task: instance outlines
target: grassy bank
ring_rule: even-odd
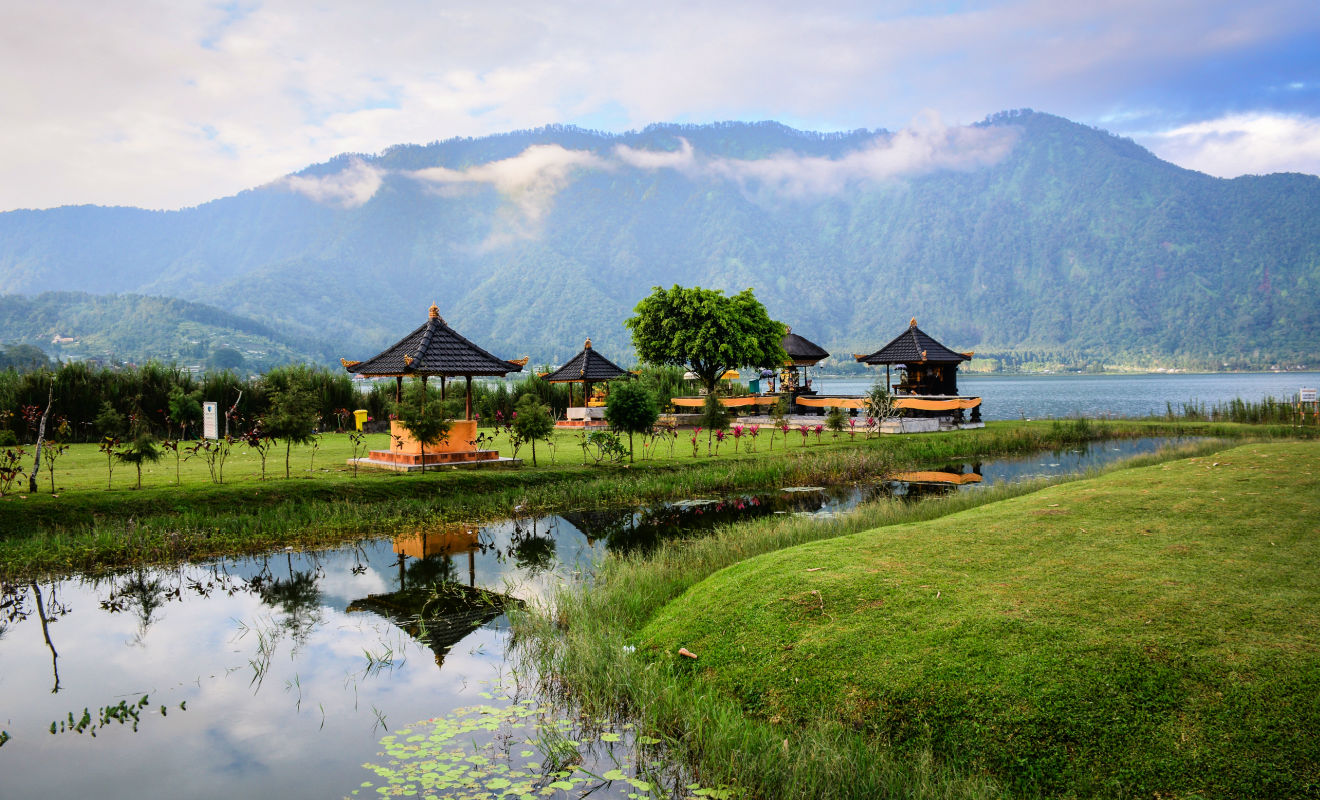
[[[197,459],[180,463],[177,481],[172,457],[145,472],[143,489],[130,488],[136,476],[122,465],[115,467],[111,489],[105,488],[106,458],[92,445],[77,445],[56,462],[56,493],[13,494],[0,499],[0,576],[11,577],[260,551],[274,547],[326,545],[370,534],[385,534],[453,522],[508,517],[516,506],[524,513],[571,510],[802,484],[837,484],[871,480],[891,469],[1036,451],[1094,439],[1162,435],[1258,435],[1274,429],[1238,425],[1071,421],[994,423],[982,430],[878,438],[813,436],[805,447],[795,432],[787,447],[780,436],[772,450],[763,433],[755,453],[733,452],[727,442],[719,456],[707,456],[704,441],[695,457],[688,441],[630,465],[584,466],[573,434],[557,432],[553,462],[507,470],[444,470],[412,475],[348,468],[351,445],[346,436],[327,435],[316,451],[294,449],[293,464],[306,466],[292,478],[260,479],[260,457],[250,450],[236,449],[225,467],[225,483],[217,485]],[[268,455],[267,474],[283,470],[283,461]],[[382,435],[371,446],[383,448],[387,443]]]
[[[1124,470],[1043,489],[1020,486],[906,506],[883,503],[827,523],[780,519],[729,528],[718,536],[664,548],[647,560],[609,559],[590,589],[565,590],[549,618],[523,618],[546,673],[554,675],[590,706],[625,709],[668,736],[708,784],[736,782],[765,797],[982,796],[1308,796],[1320,781],[1320,747],[1312,733],[1320,723],[1320,580],[1316,576],[1320,452],[1312,442],[1245,446],[1208,456]],[[698,654],[696,661],[675,655],[679,646]]]

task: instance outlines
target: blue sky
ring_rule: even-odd
[[[243,190],[343,152],[377,152],[389,146],[562,123],[618,131],[658,122],[774,119],[808,129],[902,128],[933,116],[950,125],[971,123],[999,110],[1030,107],[1129,136],[1169,161],[1222,177],[1279,171],[1320,172],[1320,5],[1315,2],[948,2],[750,2],[638,4],[591,2],[353,2],[140,0],[131,4],[56,0],[8,6],[0,38],[0,210],[88,203],[177,208]]]

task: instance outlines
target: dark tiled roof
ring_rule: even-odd
[[[909,328],[879,350],[869,355],[854,355],[857,361],[873,365],[884,364],[937,363],[955,363],[971,360],[971,356],[951,350],[929,336],[919,329],[914,318],[911,322]]]
[[[581,381],[600,382],[607,381],[630,374],[595,351],[594,352],[589,338],[584,345],[584,349],[558,369],[543,378],[548,382],[574,382]]]
[[[343,362],[344,367],[351,372],[369,376],[423,375],[462,376],[501,376],[507,373],[521,371],[522,364],[498,358],[474,344],[450,328],[438,314],[438,309],[433,304],[427,322],[394,345],[374,357],[361,362]]]
[[[808,366],[813,365],[821,360],[828,358],[830,354],[821,347],[799,335],[792,333],[790,328],[782,341],[782,345],[793,364]]]

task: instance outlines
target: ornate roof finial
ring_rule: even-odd
[[[786,335],[791,335],[791,326],[786,326]]]
[[[592,349],[592,343],[590,338],[587,338],[584,345],[584,349]]]
[[[440,318],[438,307],[434,302],[430,307],[429,312],[429,318],[436,319]]]
[[[915,318],[916,317],[912,317],[910,321],[910,327],[915,327],[917,326],[917,322]]]

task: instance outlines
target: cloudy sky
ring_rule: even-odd
[[[258,185],[342,152],[376,153],[385,147],[562,123],[618,132],[660,122],[774,119],[803,129],[905,129],[915,120],[936,118],[950,125],[974,122],[998,110],[1031,107],[1129,136],[1168,160],[1221,177],[1286,170],[1320,174],[1320,5],[1313,0],[1195,1],[841,2],[602,3],[594,0],[466,3],[411,0],[243,0],[208,4],[192,0],[5,2],[0,24],[0,210],[90,203],[177,209]]]

